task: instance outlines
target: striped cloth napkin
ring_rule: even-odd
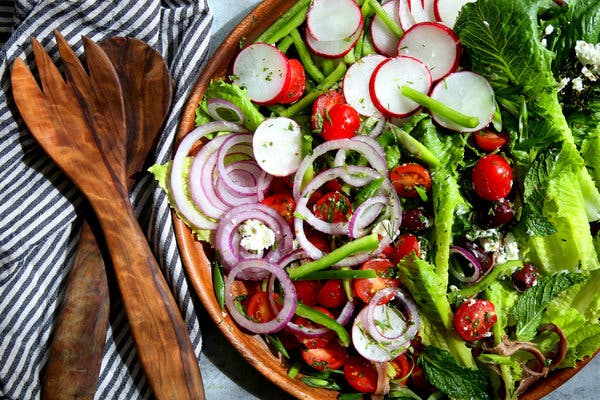
[[[10,70],[16,57],[26,58],[28,65],[33,66],[30,38],[35,36],[56,60],[58,55],[52,31],[58,28],[79,55],[83,50],[81,35],[97,41],[116,36],[134,37],[149,43],[167,59],[175,85],[173,107],[154,156],[155,162],[162,163],[169,160],[180,115],[192,87],[207,57],[212,16],[205,0],[61,0],[0,0],[1,89],[0,96],[0,399],[34,399],[40,397],[40,385],[57,308],[62,296],[81,226],[82,195],[44,153],[26,129],[15,107],[10,88]],[[162,192],[157,190],[150,176],[145,176],[133,189],[132,202],[153,250],[179,303],[193,344],[199,358],[202,342],[199,323],[178,253],[168,204]],[[119,298],[111,298],[111,312],[96,399],[130,399],[151,397],[151,391],[138,361]]]

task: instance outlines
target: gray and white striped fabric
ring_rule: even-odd
[[[149,43],[167,59],[176,86],[173,107],[155,154],[155,161],[162,163],[169,159],[179,118],[189,93],[207,56],[212,16],[205,0],[53,0],[0,0],[0,38],[2,63],[0,67],[0,376],[0,399],[34,399],[40,397],[40,379],[46,361],[48,344],[58,304],[65,286],[67,273],[72,262],[81,224],[82,196],[55,165],[46,156],[25,128],[11,97],[9,73],[15,57],[22,57],[32,66],[30,38],[35,36],[46,48],[52,57],[58,58],[52,31],[58,28],[79,55],[82,51],[81,34],[96,41],[115,36],[135,37]],[[169,209],[165,196],[158,190],[149,176],[145,176],[134,188],[132,201],[155,254],[179,303],[193,344],[199,358],[202,342],[199,323],[177,250]],[[96,399],[125,399],[148,398],[152,396],[139,364],[118,299],[114,295]]]

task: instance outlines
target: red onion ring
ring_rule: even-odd
[[[280,267],[284,268],[288,266],[292,262],[308,258],[307,254],[306,253],[303,249],[297,249],[293,251],[282,257],[277,263]]]
[[[256,194],[256,186],[249,187],[237,183],[228,176],[225,161],[225,159],[230,149],[235,147],[236,151],[252,156],[252,134],[234,134],[228,136],[219,149],[217,156],[217,175],[221,178],[221,182],[231,191],[239,195],[251,195]],[[245,146],[238,146],[242,144]]]
[[[301,193],[302,181],[308,168],[312,166],[314,161],[319,157],[328,152],[341,149],[357,151],[363,155],[372,167],[383,176],[387,176],[388,171],[385,156],[381,147],[375,140],[361,135],[359,140],[359,135],[351,139],[342,139],[327,141],[313,149],[312,154],[304,158],[296,172],[293,184],[293,196],[296,201],[300,198]]]
[[[348,233],[351,238],[360,238],[368,233],[366,227],[373,223],[377,218],[388,202],[388,198],[384,196],[373,196],[368,199],[358,206],[354,212],[348,224]]]
[[[383,344],[390,349],[395,349],[407,345],[416,335],[418,331],[420,323],[420,318],[418,312],[417,307],[413,301],[407,297],[401,289],[394,287],[390,287],[379,290],[373,297],[367,306],[367,310],[364,316],[363,324],[372,338],[376,341]],[[397,310],[401,312],[405,325],[402,330],[398,331],[394,329],[394,336],[389,336],[380,329],[380,324],[377,319],[377,312],[383,308],[387,308],[392,307],[389,300],[383,304],[379,303],[391,296],[399,300],[403,310]]]
[[[207,100],[206,104],[208,113],[213,119],[217,120],[234,122],[238,124],[243,124],[246,118],[240,108],[231,102],[220,98],[212,98]],[[236,121],[226,120],[218,111],[219,108],[223,108],[233,113],[237,119]]]
[[[213,121],[196,128],[186,135],[178,146],[174,156],[171,170],[170,181],[171,191],[176,208],[187,221],[195,228],[200,229],[214,230],[217,226],[216,222],[212,220],[197,208],[192,202],[188,200],[186,184],[182,178],[184,171],[185,159],[196,142],[207,135],[213,133],[222,131],[237,132],[243,132],[246,130],[239,125],[223,121]]]
[[[374,393],[376,395],[384,395],[388,393],[390,389],[389,377],[387,372],[388,368],[388,362],[375,362],[374,364],[377,371],[378,377],[376,389]]]
[[[228,309],[230,315],[241,327],[254,333],[263,334],[273,333],[279,331],[284,328],[294,315],[297,303],[297,297],[294,285],[285,271],[277,266],[266,261],[257,259],[242,261],[229,272],[225,284],[225,303]],[[269,274],[280,281],[281,286],[283,290],[283,307],[272,320],[264,323],[255,322],[250,320],[240,313],[234,303],[234,297],[232,289],[233,282],[239,276],[250,270],[257,270],[255,269],[263,270],[267,275]]]
[[[463,257],[473,268],[473,274],[470,276],[465,276],[464,271],[458,271],[454,266],[452,262],[449,263],[449,270],[455,278],[461,282],[466,283],[472,283],[476,282],[481,278],[482,274],[482,267],[480,263],[474,255],[468,250],[462,247],[458,246],[450,246],[450,254],[457,254]]]
[[[378,157],[384,160],[386,160],[385,151],[379,143],[371,137],[362,135],[358,135],[352,138],[355,141],[363,143],[371,148],[371,150],[373,153],[378,155]],[[340,167],[346,165],[346,151],[353,149],[341,148],[336,153],[334,161],[334,167]],[[364,157],[364,153],[362,153]]]
[[[290,227],[277,211],[270,207],[260,204],[244,204],[233,208],[223,215],[218,224],[215,234],[215,242],[214,247],[219,253],[221,260],[226,271],[232,268],[238,263],[243,260],[241,252],[239,242],[235,240],[238,226],[248,219],[256,219],[262,222],[274,232],[275,238],[277,245],[272,247],[264,256],[268,261],[274,263],[281,259],[283,254],[287,254],[293,249],[293,237]]]

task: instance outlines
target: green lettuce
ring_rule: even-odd
[[[454,28],[466,49],[466,55],[470,68],[486,77],[493,86],[497,100],[504,111],[503,120],[514,119],[509,125],[518,128],[514,134],[515,146],[521,145],[516,166],[517,176],[526,176],[538,156],[552,146],[561,149],[556,158],[556,164],[545,178],[538,175],[534,181],[544,180],[546,191],[533,204],[530,198],[525,198],[521,218],[527,223],[518,238],[525,255],[544,268],[545,272],[552,273],[564,270],[592,270],[600,267],[588,221],[600,216],[600,194],[597,188],[590,185],[591,179],[580,154],[575,146],[575,139],[564,115],[557,95],[557,84],[551,67],[554,54],[542,45],[538,25],[538,13],[543,2],[534,2],[522,0],[479,0],[464,6]],[[542,145],[526,147],[522,144],[533,141]],[[526,193],[536,191],[526,186],[522,189]],[[529,184],[526,180],[517,183],[521,186]],[[534,224],[530,221],[542,221],[542,224]]]

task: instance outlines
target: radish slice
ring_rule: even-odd
[[[403,30],[406,31],[413,25],[416,23],[411,13],[409,4],[409,0],[398,0],[398,12],[400,24]]]
[[[430,96],[434,99],[439,101],[451,108],[456,110],[466,115],[478,117],[480,122],[476,127],[468,128],[458,125],[433,112],[431,114],[434,120],[440,125],[449,129],[461,132],[471,132],[480,130],[485,127],[492,121],[496,108],[493,89],[487,80],[482,76],[470,71],[459,71],[449,75],[443,80],[437,83],[431,92]]]
[[[288,84],[274,101],[274,103],[286,104],[290,104],[301,98],[305,90],[306,82],[305,71],[301,62],[296,59],[289,59],[290,77]]]
[[[451,28],[453,28],[460,11],[465,4],[474,2],[477,0],[434,0],[434,12],[436,20]]]
[[[354,0],[313,0],[306,16],[306,23],[307,29],[311,36],[319,41],[337,41],[347,39],[354,36],[356,32],[360,30],[363,22],[361,10]]]
[[[458,39],[451,29],[444,25],[436,22],[423,22],[414,25],[407,31],[398,43],[398,54],[415,57],[421,61],[429,68],[431,75],[433,81],[437,81],[452,72],[457,68],[459,62],[460,46]]]
[[[378,15],[375,15],[371,23],[370,31],[373,44],[377,52],[389,56],[393,56],[397,55],[398,42],[399,40]],[[399,0],[391,0],[382,5],[383,8],[393,20],[400,24],[399,15]]]
[[[278,117],[265,120],[258,126],[253,136],[253,150],[255,159],[261,168],[268,173],[275,176],[287,176],[295,172],[298,168],[302,160],[301,147],[301,128],[294,120],[283,117]]]
[[[363,57],[348,68],[343,81],[343,92],[346,102],[356,109],[359,114],[366,116],[374,116],[378,117],[382,115],[371,99],[369,83],[374,70],[380,63],[386,60],[385,56],[374,54]]]
[[[394,58],[390,58],[378,65],[373,74],[370,81],[370,89],[371,97],[375,105],[381,112],[387,116],[396,117],[404,117],[416,111],[421,105],[401,95],[400,90],[402,86],[407,85],[423,93],[428,93],[431,86],[431,75],[428,68],[420,61],[415,58],[407,56],[399,56]]]
[[[247,88],[247,94],[250,99],[260,104],[268,103],[273,101],[284,91],[288,84],[290,78],[288,58],[274,46],[261,42],[252,44],[240,51],[234,61],[232,72],[234,76],[234,81],[237,85]]]
[[[435,21],[435,17],[433,7],[433,3],[429,4],[431,2],[428,0],[408,0],[409,9],[416,23],[423,22],[430,22]]]
[[[319,40],[312,36],[307,29],[306,36],[306,42],[309,48],[316,54],[325,58],[338,58],[342,57],[352,49],[361,34],[363,24],[361,19],[360,27],[351,37],[342,39],[329,41]]]

